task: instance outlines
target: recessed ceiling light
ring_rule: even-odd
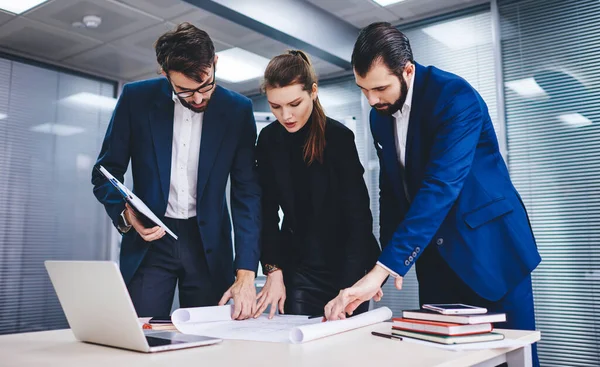
[[[62,99],[61,102],[82,106],[86,107],[99,108],[112,111],[116,107],[117,99],[86,92],[74,94]]]
[[[404,1],[405,0],[374,0],[376,3],[382,6],[386,6],[390,5]]]
[[[8,115],[4,113],[0,113],[0,120],[2,120],[8,117]]]
[[[584,116],[578,113],[573,113],[569,114],[564,114],[557,117],[563,122],[571,127],[580,127],[589,125],[593,124],[591,123],[593,122]]]
[[[218,59],[216,69],[216,77],[232,83],[236,83],[257,78],[262,76],[268,64],[269,60],[263,57],[242,49],[235,47],[217,53]]]
[[[472,17],[467,17],[437,24],[421,29],[424,33],[452,49],[456,50],[468,48],[481,45],[488,44],[492,42],[491,36],[484,32],[477,31],[475,28],[475,23]]]
[[[81,127],[61,124],[51,123],[46,123],[44,124],[38,125],[31,128],[30,127],[30,131],[43,133],[52,134],[59,136],[69,136],[81,133],[85,131],[85,129]]]
[[[506,86],[523,97],[530,98],[547,97],[547,94],[541,86],[537,83],[533,77],[527,78],[506,82]]]
[[[0,9],[16,14],[20,14],[30,9],[48,1],[49,0],[0,0]]]

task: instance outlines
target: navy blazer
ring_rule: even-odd
[[[203,117],[197,184],[197,220],[211,276],[222,287],[233,282],[234,269],[257,270],[259,258],[260,208],[260,192],[254,154],[257,133],[251,102],[248,98],[217,85]],[[163,218],[167,209],[170,180],[173,133],[174,104],[171,87],[165,77],[126,84],[119,99],[110,122],[96,165],[101,165],[122,182],[130,159],[133,179],[133,191],[159,218]],[[120,257],[120,267],[126,283],[130,281],[146,253],[149,244],[140,237],[134,229],[123,236]],[[104,206],[115,226],[124,207],[124,203],[119,194],[105,178],[94,168],[92,175],[95,196]],[[229,176],[231,180],[231,206],[235,239],[235,261],[234,265],[229,211],[226,202],[226,187]],[[171,240],[170,236],[165,235],[162,240]]]
[[[380,163],[380,218],[382,253],[379,261],[400,275],[404,275],[428,246],[438,246],[440,254],[459,277],[480,296],[493,301],[497,300],[522,281],[541,261],[523,202],[510,179],[507,167],[499,151],[498,143],[486,104],[478,93],[462,78],[434,67],[416,64],[416,69],[406,148],[406,166],[403,170],[397,158],[393,117],[371,110],[370,125]],[[403,184],[405,178],[410,202],[406,200]]]

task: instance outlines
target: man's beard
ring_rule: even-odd
[[[398,111],[402,108],[406,100],[408,92],[408,85],[403,77],[399,77],[400,85],[401,89],[399,98],[393,103],[378,104],[371,106],[379,112],[386,115],[392,115]]]
[[[184,99],[180,97],[178,97],[182,105],[187,108],[196,113],[200,113],[205,111],[208,105],[209,99],[204,99],[203,102],[205,102],[205,105],[199,108],[198,107],[194,107],[188,102]]]

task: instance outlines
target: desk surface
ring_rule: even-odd
[[[408,342],[390,340],[369,335],[371,331],[390,332],[391,323],[381,323],[299,345],[259,342],[226,340],[217,345],[148,354],[78,342],[69,329],[61,330],[0,336],[0,366],[67,366],[108,367],[125,366],[130,367],[169,366],[217,366],[221,367],[238,366],[306,366],[310,367],[325,366],[358,366],[365,367],[388,366],[392,364],[415,367],[436,366],[443,367],[468,366],[486,361],[516,348],[461,352],[450,351]],[[534,343],[540,339],[540,331],[497,330],[505,334],[507,338],[518,339],[526,343]]]

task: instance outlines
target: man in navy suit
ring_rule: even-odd
[[[510,179],[506,165],[499,151],[498,143],[486,104],[476,90],[460,77],[430,66],[426,67],[414,62],[408,38],[389,23],[374,23],[362,30],[355,45],[352,60],[356,81],[371,105],[370,124],[380,164],[380,237],[383,250],[378,262],[371,272],[353,286],[342,291],[325,308],[327,319],[343,318],[361,303],[373,297],[377,300],[381,297],[380,285],[388,276],[393,275],[397,289],[401,288],[402,278],[415,262],[419,285],[420,303],[464,303],[485,307],[494,312],[507,312],[507,323],[497,326],[519,329],[535,329],[532,289],[530,274],[541,261],[525,208]]]
[[[114,224],[123,235],[120,256],[120,268],[139,317],[169,315],[177,283],[181,308],[223,304],[234,298],[234,318],[247,318],[256,311],[254,278],[259,259],[260,193],[254,158],[256,129],[251,100],[215,84],[217,61],[213,44],[207,33],[186,22],[159,37],[155,45],[157,60],[165,77],[125,84],[109,125],[96,166],[102,165],[122,182],[130,160],[135,194],[179,237],[176,241],[157,225],[147,229],[107,180],[94,168],[92,175],[95,196],[105,207]],[[233,255],[230,218],[226,198],[226,186],[229,177],[231,184],[231,208],[235,237],[235,262]]]

